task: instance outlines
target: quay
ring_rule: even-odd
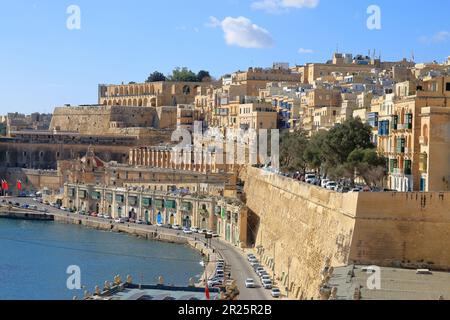
[[[1,206],[0,209],[0,218],[5,219],[25,220],[42,221],[54,221],[55,219],[53,214],[49,214],[31,210],[25,209],[19,209],[12,207]]]

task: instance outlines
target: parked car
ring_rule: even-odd
[[[171,227],[175,230],[182,230],[182,227],[177,224],[176,224]]]
[[[105,215],[104,218],[110,220],[113,218],[109,215]]]
[[[257,271],[256,269],[256,274],[260,277],[264,276],[263,275],[263,274],[267,274],[266,269],[265,271],[263,267],[260,267],[260,269],[259,267]]]
[[[247,257],[248,262],[249,261],[257,258],[256,257],[254,254],[248,254]]]
[[[345,186],[339,186],[336,191],[342,193],[346,193],[350,192],[350,188]]]
[[[124,218],[116,218],[114,221],[117,223],[124,224],[125,222]]]
[[[271,293],[272,297],[275,298],[280,298],[281,296],[281,290],[280,292],[279,288],[272,288]]]
[[[209,288],[213,288],[223,286],[223,278],[222,280],[218,279],[213,279],[215,280],[208,280],[208,286]]]
[[[305,177],[305,182],[309,184],[316,184],[317,180],[317,178],[315,174],[306,174]]]
[[[259,267],[256,271],[257,274],[259,274],[257,275],[261,277],[261,274],[266,271],[265,270],[263,267]]]
[[[337,186],[337,182],[333,181],[329,181],[328,183],[327,181],[326,188],[326,189],[331,190],[335,190],[333,189]]]
[[[198,233],[198,228],[196,227],[192,227],[189,229],[193,232],[191,233]]]
[[[262,284],[265,290],[266,289],[271,290],[273,288],[273,284],[271,280],[264,280]]]
[[[249,278],[249,279],[246,280],[245,283],[246,288],[256,288],[256,285],[254,280]]]
[[[215,276],[224,277],[224,271],[222,270],[216,270],[215,275]]]
[[[351,193],[357,193],[361,192],[361,189],[357,188],[354,188],[349,191]]]
[[[250,264],[253,268],[257,267],[256,268],[260,266],[260,265],[258,260],[252,260],[251,262],[250,260]]]
[[[159,227],[163,227],[163,224],[161,223],[157,223],[156,226]]]
[[[61,205],[60,210],[67,211],[67,208],[63,206],[62,207]]]
[[[264,275],[260,277],[262,283],[265,281],[270,281],[273,279],[268,275]]]
[[[321,186],[322,188],[326,188],[327,183],[331,180],[327,179],[323,179],[321,182]]]
[[[143,221],[139,219],[135,221],[136,224],[141,225],[145,224],[144,221]]]
[[[197,232],[200,234],[207,234],[208,231],[206,229],[202,229]]]
[[[193,233],[189,228],[184,228],[183,231],[184,234],[188,234],[189,235]]]
[[[218,238],[221,236],[219,234],[215,233],[213,233],[212,236],[214,238]]]

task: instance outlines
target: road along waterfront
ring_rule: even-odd
[[[219,239],[214,239],[208,248],[202,235],[184,235],[182,231],[160,228],[156,226],[139,225],[130,223],[120,224],[113,221],[100,218],[81,216],[74,214],[70,214],[64,211],[42,204],[35,202],[30,198],[5,198],[5,200],[21,204],[36,205],[39,211],[46,209],[48,213],[54,215],[56,222],[63,223],[80,225],[99,230],[125,233],[146,239],[172,243],[190,245],[201,253],[210,253],[214,251],[213,255],[209,257],[210,264],[205,268],[207,275],[211,275],[216,259],[220,257],[224,259],[229,268],[232,277],[237,283],[240,293],[239,300],[268,300],[272,299],[269,291],[261,287],[251,289],[245,288],[245,279],[250,278],[257,279],[257,276],[246,260],[241,250]],[[204,274],[198,278],[204,279]],[[0,201],[4,198],[0,197]]]

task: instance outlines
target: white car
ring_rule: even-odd
[[[249,279],[246,280],[245,283],[246,288],[256,288],[256,285],[254,280],[249,278]]]
[[[176,224],[172,226],[172,229],[177,230],[182,230],[182,227]]]
[[[191,227],[190,230],[191,231],[194,233],[198,233],[199,231],[197,227]]]
[[[256,271],[257,274],[259,274],[257,275],[261,277],[263,272],[265,272],[264,268],[263,267],[259,267]]]
[[[157,223],[156,226],[158,227],[162,227],[165,225],[161,223]]]
[[[125,222],[126,221],[122,218],[116,218],[114,221],[117,223],[124,224]]]
[[[331,180],[327,179],[323,179],[321,182],[321,186],[322,188],[326,188],[327,183]]]
[[[306,174],[305,177],[305,182],[309,184],[315,184],[317,180],[316,175],[314,174]]]
[[[211,288],[221,286],[223,285],[223,280],[215,279],[211,280],[208,280],[208,287]]]
[[[357,193],[361,192],[361,189],[357,188],[354,188],[349,191],[351,193]]]
[[[262,282],[264,289],[268,289],[269,290],[273,288],[273,284],[271,280],[265,280]]]
[[[261,283],[264,283],[264,281],[270,281],[273,279],[268,275],[262,275],[261,278]]]
[[[272,297],[275,298],[280,298],[281,296],[281,291],[277,288],[272,288],[271,293]]]
[[[193,233],[190,229],[186,228],[184,228],[183,231],[184,234],[188,234],[189,235]]]
[[[257,265],[259,265],[259,261],[255,259],[250,261],[250,265],[253,267]]]
[[[326,188],[326,189],[331,190],[335,190],[336,186],[337,188],[337,183],[333,181],[329,181],[328,183],[327,181]]]
[[[197,232],[200,234],[207,234],[207,230],[206,229],[202,229]]]

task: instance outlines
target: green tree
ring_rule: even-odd
[[[314,134],[311,138],[305,150],[304,156],[309,168],[316,171],[320,171],[321,168],[325,161],[323,150],[323,146],[327,138],[328,133],[324,131],[321,131]]]
[[[206,82],[211,80],[211,76],[209,72],[204,70],[202,70],[198,72],[197,77],[197,81],[200,82]]]
[[[308,165],[305,156],[305,151],[308,145],[309,141],[307,136],[304,131],[299,130],[292,133],[285,133],[281,136],[280,151],[280,163],[283,170],[292,171],[297,171],[305,173]]]
[[[322,151],[324,159],[328,168],[332,167],[336,167],[346,162],[350,154],[356,149],[373,149],[374,145],[371,141],[372,133],[372,129],[368,124],[364,124],[359,118],[346,120],[343,124],[338,124],[328,132],[325,140],[322,146]]]
[[[170,81],[181,82],[198,82],[197,75],[189,69],[185,67],[182,68],[178,67],[173,70],[172,75],[168,76]]]
[[[163,73],[162,73],[158,71],[153,71],[155,72],[151,73],[146,81],[146,83],[155,82],[166,81],[166,78]]]
[[[379,156],[375,149],[355,149],[349,156],[347,160],[346,165],[350,172],[352,172],[352,176],[355,177],[359,176],[364,180],[367,185],[377,186],[382,183],[386,174],[386,158]]]

